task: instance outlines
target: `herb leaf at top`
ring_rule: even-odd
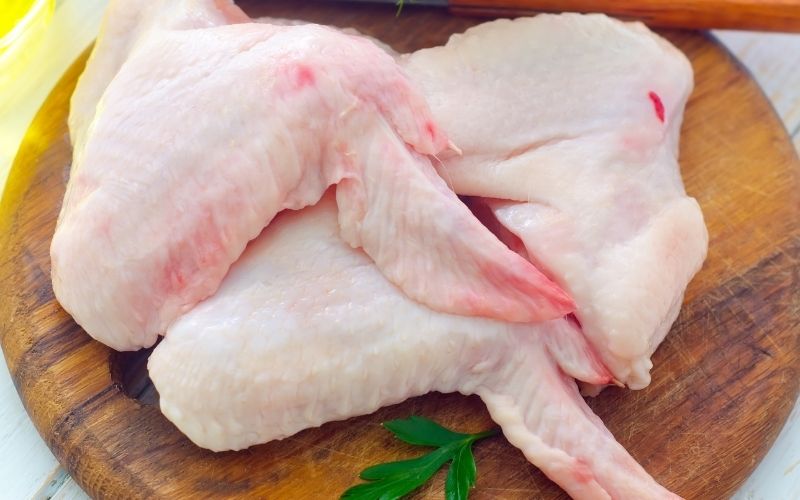
[[[407,419],[401,419],[389,421],[381,424],[391,432],[399,439],[411,445],[441,447],[455,441],[459,441],[469,438],[470,434],[457,433],[445,428],[433,421],[423,417],[416,416],[412,416]]]

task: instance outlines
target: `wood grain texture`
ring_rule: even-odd
[[[687,189],[702,205],[711,236],[709,261],[688,289],[681,317],[654,358],[653,385],[640,392],[610,390],[589,402],[624,446],[662,483],[687,498],[722,498],[731,494],[768,449],[800,390],[800,337],[800,266],[800,185],[797,157],[778,119],[751,79],[727,54],[701,35],[671,32],[668,36],[692,58],[698,84],[687,111],[682,140],[682,166]],[[305,431],[291,438],[242,451],[216,454],[194,447],[153,406],[131,399],[111,376],[112,351],[89,338],[55,302],[50,285],[48,249],[69,168],[70,154],[65,122],[68,99],[81,68],[80,60],[65,76],[38,115],[17,158],[0,211],[0,339],[14,382],[35,425],[58,458],[86,491],[98,498],[254,497],[275,498],[332,498],[356,481],[357,473],[368,464],[413,456],[419,452],[396,441],[377,425],[383,420],[417,414],[427,415],[459,430],[475,432],[492,424],[479,399],[437,394],[416,398],[369,415]],[[409,9],[397,20],[391,7],[366,7],[355,10],[309,5],[270,4],[245,7],[249,13],[302,18],[356,28],[385,40],[401,51],[442,43],[450,32],[462,30],[476,20],[448,17],[444,12]],[[477,444],[478,486],[473,498],[565,498],[564,494],[500,437]],[[419,492],[419,497],[441,498],[443,475]]]
[[[449,0],[450,8],[457,13],[476,14],[494,16],[522,15],[540,12],[561,12],[568,11],[588,13],[599,12],[623,18],[641,20],[652,26],[658,27],[704,29],[727,29],[800,32],[800,0],[794,0]]]

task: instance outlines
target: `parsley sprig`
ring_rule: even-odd
[[[341,496],[341,500],[390,500],[397,499],[417,489],[430,479],[445,463],[451,462],[445,483],[445,500],[467,500],[470,489],[474,487],[476,479],[476,466],[472,450],[472,444],[481,439],[498,434],[497,429],[475,434],[467,434],[454,432],[424,417],[413,416],[407,419],[394,420],[383,423],[384,427],[394,434],[397,438],[412,445],[433,447],[437,448],[425,455],[412,459],[386,463],[369,467],[361,472],[360,477],[368,482],[351,487]]]

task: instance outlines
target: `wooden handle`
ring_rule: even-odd
[[[715,28],[775,31],[800,32],[800,0],[450,0],[450,9],[455,13],[469,15],[504,16],[524,15],[539,12],[600,12],[626,19],[638,19],[652,26],[678,28],[705,29]]]

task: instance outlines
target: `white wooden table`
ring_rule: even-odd
[[[22,406],[9,375],[4,359],[0,356],[0,500],[36,499],[86,499],[86,495],[60,466],[36,431]],[[56,2],[56,12],[46,39],[40,48],[52,64],[40,65],[26,74],[23,87],[28,89],[12,107],[0,108],[0,189],[4,185],[10,165],[20,140],[30,121],[51,88],[73,60],[95,37],[102,9],[107,0],[61,0]],[[717,32],[718,36],[749,69],[760,83],[792,135],[796,147],[800,150],[800,35]],[[738,500],[800,500],[800,402],[795,407],[788,422],[768,455],[734,498]]]

